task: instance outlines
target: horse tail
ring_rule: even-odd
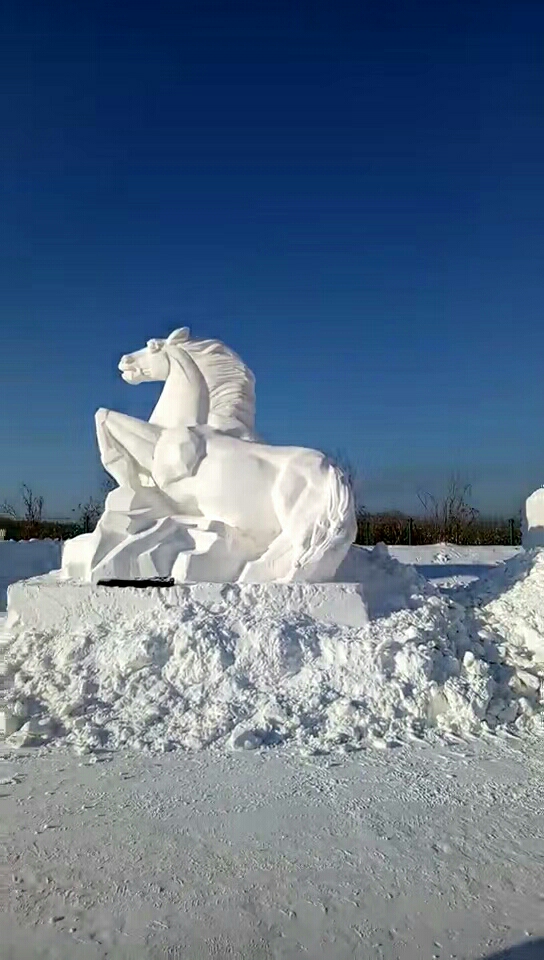
[[[295,567],[299,574],[295,573],[294,580],[325,580],[333,577],[351,545],[355,539],[357,528],[356,512],[352,488],[341,469],[327,459],[324,464],[326,475],[322,488],[324,495],[304,543],[303,548],[296,558]]]

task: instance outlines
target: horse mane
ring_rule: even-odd
[[[247,439],[255,439],[255,379],[253,374],[236,353],[220,341],[189,338],[179,346],[187,352],[198,367],[206,383],[209,394],[209,405],[208,424],[215,429],[230,433]]]

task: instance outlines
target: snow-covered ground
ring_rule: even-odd
[[[544,762],[541,747],[495,739],[380,753],[306,758],[283,749],[258,753],[168,755],[157,759],[132,755],[81,759],[63,751],[37,757],[15,755],[1,764],[2,816],[8,864],[6,908],[0,921],[0,956],[5,960],[44,960],[162,958],[261,960],[372,960],[477,960],[497,955],[519,960],[540,960],[544,955],[544,832],[542,809]],[[516,944],[520,949],[503,955],[501,951]]]
[[[3,748],[0,783],[8,869],[0,927],[0,960],[67,960],[71,957],[161,960],[165,958],[260,960],[348,960],[415,960],[419,958],[541,960],[544,956],[544,819],[541,812],[544,777],[543,739],[528,729],[487,731],[484,723],[478,735],[424,740],[371,737],[352,753],[333,741],[324,753],[305,737],[272,749],[233,752],[222,740],[207,750],[154,755],[93,747],[93,754],[78,755],[53,743],[36,750]],[[520,556],[488,578],[494,566],[517,552],[503,548],[439,547],[392,548],[393,557],[414,564],[445,592],[434,600],[412,576],[397,581],[417,586],[424,601],[411,612],[423,619],[407,631],[407,643],[421,644],[426,610],[471,609],[486,619],[480,650],[468,666],[489,690],[488,672],[503,669],[495,656],[506,636],[515,703],[533,704],[544,635],[544,555]],[[471,712],[470,681],[461,692]],[[395,626],[398,610],[386,620]]]
[[[465,584],[479,578],[499,564],[510,559],[521,551],[521,547],[493,546],[458,546],[450,544],[438,544],[440,545],[408,546],[392,546],[388,548],[391,556],[403,563],[413,564],[420,573],[432,581],[435,585],[448,588]]]

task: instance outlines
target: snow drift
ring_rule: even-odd
[[[501,728],[536,729],[543,700],[544,664],[535,652],[544,634],[544,552],[518,557],[498,570],[484,583],[484,600],[465,590],[463,604],[441,594],[414,570],[393,560],[382,547],[368,554],[352,556],[349,563],[364,564],[367,579],[388,584],[389,603],[373,604],[370,622],[359,628],[339,625],[272,604],[261,587],[249,603],[235,585],[223,590],[212,609],[203,607],[188,594],[179,604],[107,623],[81,621],[79,629],[27,630],[7,643],[5,669],[9,682],[6,713],[7,741],[15,746],[65,740],[82,752],[123,747],[162,751],[222,744],[238,748],[253,748],[293,741],[310,750],[394,745],[409,738],[451,733],[463,736]]]

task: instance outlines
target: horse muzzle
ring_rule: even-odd
[[[128,383],[138,383],[145,379],[143,373],[132,356],[123,356],[119,362],[118,367],[124,381]]]

